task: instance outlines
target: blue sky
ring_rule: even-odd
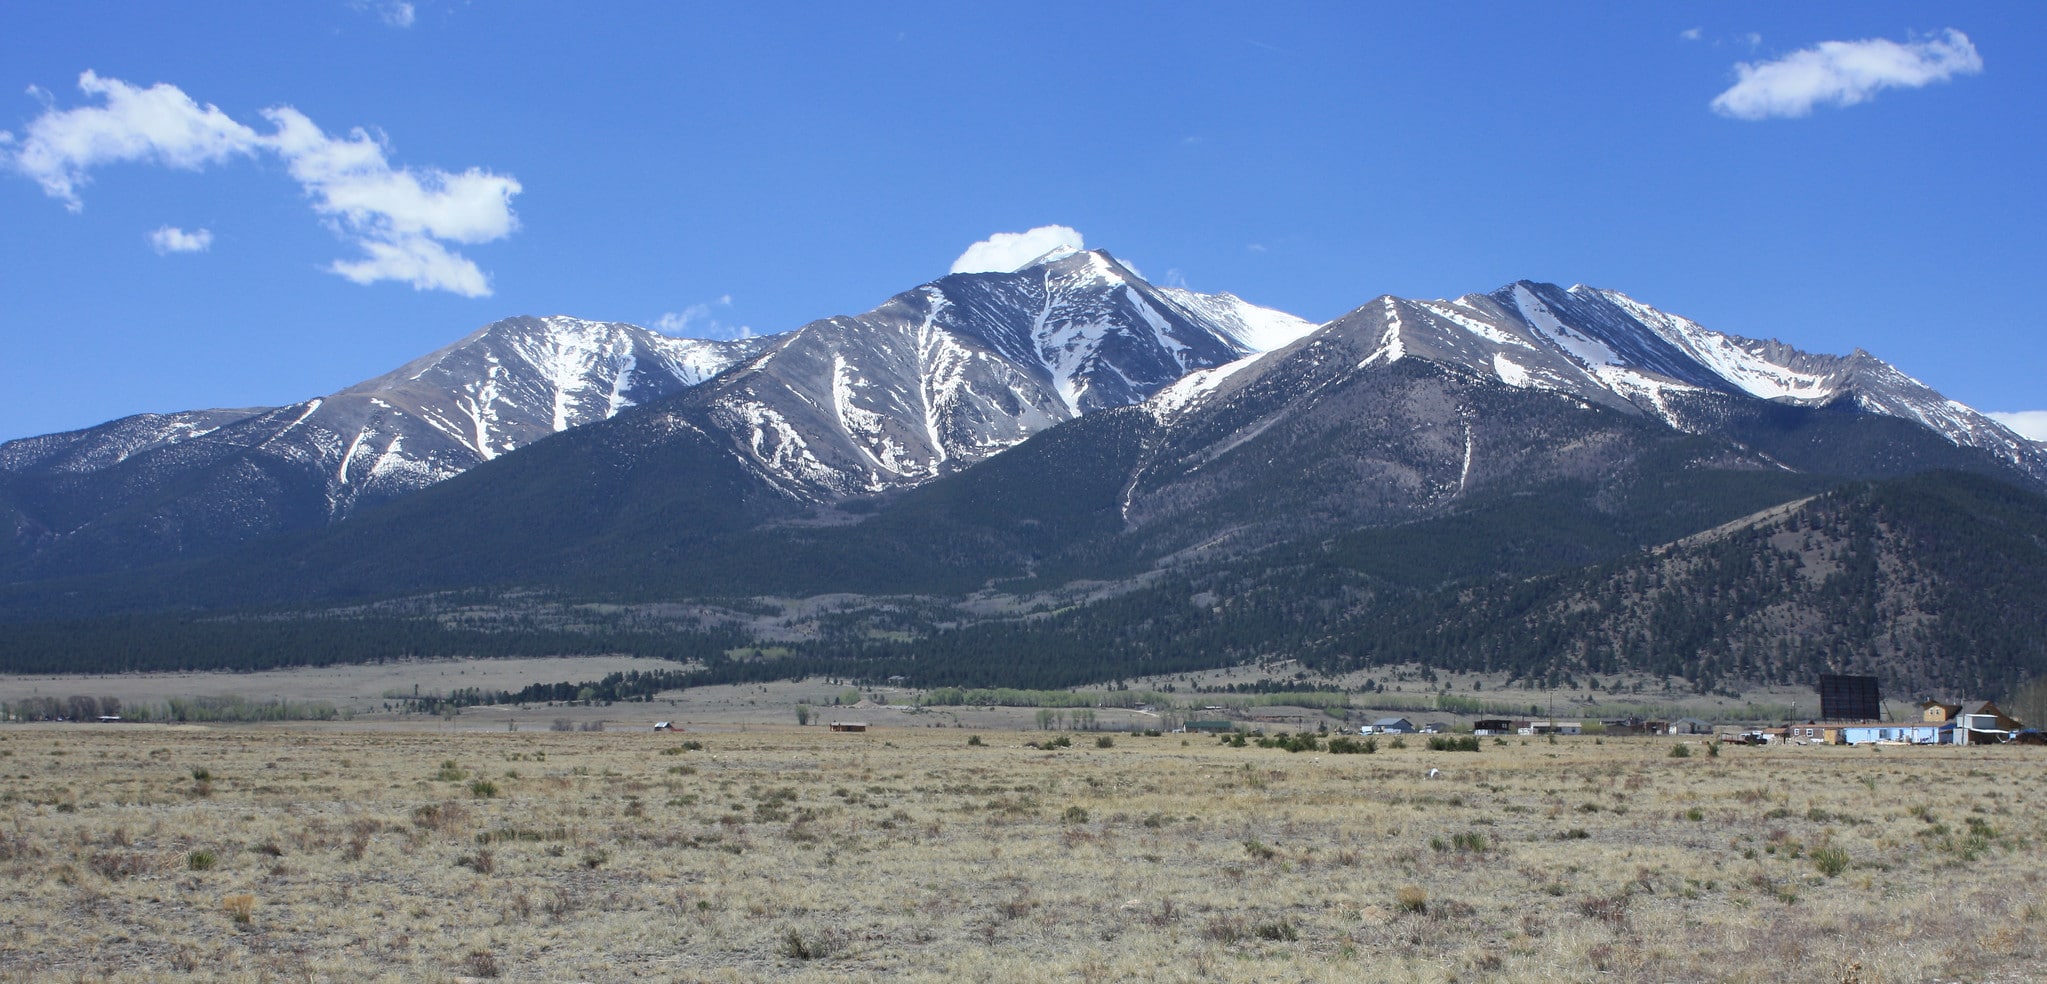
[[[1133,262],[1148,276],[1328,320],[1381,294],[1448,297],[1524,278],[1614,288],[1717,329],[1839,354],[1862,346],[1967,404],[1994,411],[2047,410],[2038,287],[2046,280],[2047,6],[2031,4],[619,4],[414,0],[148,4],[9,0],[0,19],[0,439],[89,425],[139,411],[292,403],[383,372],[500,317],[559,313],[702,333],[786,331],[814,318],[859,311],[944,272],[970,243],[1057,222]]]

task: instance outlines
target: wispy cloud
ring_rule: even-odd
[[[1950,28],[1934,39],[1902,43],[1884,39],[1824,42],[1768,62],[1736,64],[1737,82],[1710,102],[1714,112],[1737,119],[1758,120],[1774,117],[1804,117],[1819,105],[1848,106],[1867,101],[1884,88],[1915,88],[1982,71],[1983,61],[1966,34]]]
[[[1693,27],[1680,32],[1679,36],[1681,40],[1690,41],[1698,41],[1703,38],[1704,32],[1702,27]]]
[[[209,230],[203,228],[189,232],[176,227],[165,225],[150,233],[148,238],[155,251],[161,255],[203,252],[209,250],[214,237]]]
[[[1988,412],[1987,415],[2022,436],[2034,441],[2047,442],[2047,410],[2003,412]]]
[[[750,326],[728,324],[719,317],[720,312],[731,308],[733,300],[729,293],[711,302],[691,304],[680,311],[663,313],[652,326],[662,333],[678,337],[726,340],[754,337],[754,333]]]
[[[400,0],[352,0],[350,5],[357,10],[372,13],[389,26],[400,28],[407,28],[413,25],[417,15],[414,4]]]
[[[1058,248],[1085,249],[1084,237],[1077,230],[1061,225],[1046,225],[1020,233],[999,232],[968,247],[951,265],[952,273],[1011,272]]]
[[[19,138],[0,139],[0,163],[38,182],[46,193],[78,212],[92,168],[119,163],[142,163],[196,170],[240,156],[273,155],[283,161],[329,226],[363,251],[364,258],[331,263],[328,270],[360,284],[397,280],[422,290],[445,290],[472,297],[489,295],[488,278],[474,262],[448,248],[448,243],[477,244],[503,238],[518,227],[509,202],[523,189],[516,179],[474,168],[458,173],[392,165],[384,142],[358,127],[337,138],[295,109],[282,105],[261,112],[274,130],[263,134],[210,104],[201,106],[177,87],[160,83],[145,89],[87,71],[80,77],[80,89],[101,104],[62,110],[49,104]]]

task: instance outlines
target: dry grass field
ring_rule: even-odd
[[[1070,734],[1071,748],[1029,748],[1052,734],[909,728],[847,734],[790,726],[709,733],[373,732],[331,727],[222,728],[36,725],[0,726],[0,980],[1011,981],[2037,981],[2046,965],[2047,750],[2031,748],[1736,748],[1672,757],[1673,739],[1486,740],[1478,753],[1388,747],[1369,755],[1226,747],[1210,737]]]

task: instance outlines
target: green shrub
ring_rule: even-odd
[[[206,871],[215,868],[218,863],[218,857],[214,851],[202,849],[189,852],[187,859],[188,869],[194,871]]]
[[[1669,753],[1669,757],[1682,759],[1690,757],[1692,753],[1688,745],[1681,742],[1674,745]]]
[[[469,789],[473,797],[481,799],[495,798],[499,792],[499,787],[492,781],[485,779],[478,779],[470,783]]]
[[[1096,738],[1095,747],[1104,749],[1113,748],[1114,744],[1113,738],[1107,735],[1103,735]]]
[[[1839,847],[1830,846],[1814,849],[1810,857],[1819,872],[1829,878],[1837,877],[1849,867],[1850,859],[1845,849]]]
[[[977,734],[968,736],[967,744],[970,746],[979,747],[985,744],[980,735]]]

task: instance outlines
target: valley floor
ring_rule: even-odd
[[[1476,754],[1384,745],[1373,755],[1226,747],[1210,737],[1070,734],[1071,748],[1028,748],[1054,735],[919,727],[848,733],[790,726],[700,733],[395,730],[17,725],[1,727],[0,980],[64,980],[957,981],[2011,981],[2034,979],[2046,960],[2047,750],[2032,748],[1683,748],[1667,738],[1486,742]]]

